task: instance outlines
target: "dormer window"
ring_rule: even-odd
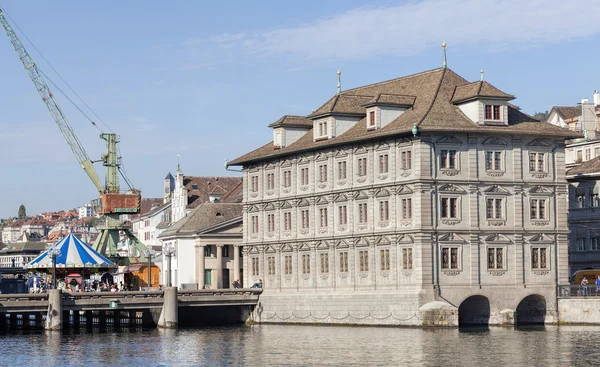
[[[282,135],[280,131],[276,131],[275,133],[274,131],[274,144],[273,142],[274,148],[281,148],[282,146]]]
[[[501,121],[501,110],[500,105],[485,105],[485,120]]]
[[[328,132],[328,121],[329,120],[325,119],[323,120],[317,121],[315,125],[315,129],[314,136],[315,140],[326,139],[327,139],[329,135]]]
[[[368,127],[369,129],[373,129],[376,128],[375,111],[371,111],[369,112],[368,123]]]

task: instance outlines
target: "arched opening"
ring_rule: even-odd
[[[475,295],[467,298],[461,303],[458,310],[459,326],[486,326],[489,324],[490,316],[490,304],[487,297],[479,295]]]
[[[522,300],[516,308],[515,317],[515,325],[543,325],[546,318],[546,301],[544,297],[539,295],[529,295]]]

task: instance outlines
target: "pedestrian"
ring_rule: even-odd
[[[581,282],[582,294],[583,296],[587,296],[588,294],[588,285],[589,283],[587,277],[584,276]]]
[[[598,275],[596,281],[595,280],[596,286],[596,294],[597,296],[600,291],[600,275]]]

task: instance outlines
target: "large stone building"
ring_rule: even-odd
[[[564,138],[578,134],[545,122],[538,122],[507,102],[514,98],[482,80],[471,83],[445,67],[337,93],[309,116],[285,116],[273,124],[273,141],[228,163],[244,169],[244,286],[263,280],[264,289],[256,317],[259,322],[383,324],[421,325],[425,324],[488,323],[493,324],[531,321],[553,322],[556,314],[556,284],[566,284],[568,268],[567,191],[564,163]]]

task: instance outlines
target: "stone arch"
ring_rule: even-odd
[[[486,326],[490,324],[491,311],[491,307],[489,299],[482,295],[472,295],[462,301],[458,309],[458,320],[459,326],[466,326],[473,325]]]
[[[547,311],[547,303],[545,297],[537,294],[533,294],[527,296],[520,301],[516,309],[515,316],[515,325],[527,325],[544,324],[545,322]]]

